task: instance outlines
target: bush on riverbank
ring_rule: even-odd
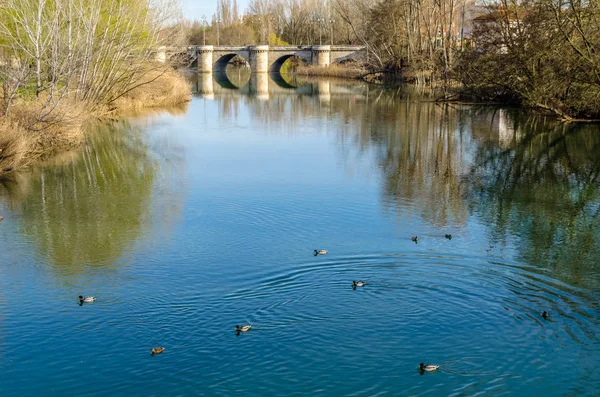
[[[164,108],[176,106],[191,101],[191,88],[188,82],[174,69],[163,69],[149,71],[136,87],[116,99],[105,111],[108,113],[119,115],[128,114],[137,114],[152,108]]]
[[[41,117],[47,105],[48,98],[43,95],[38,98],[16,99],[8,116],[0,120],[0,178],[28,165],[47,158],[60,152],[76,148],[83,143],[85,126],[89,121],[111,117],[141,113],[146,109],[170,107],[187,103],[191,98],[191,89],[186,80],[178,73],[169,67],[153,65],[142,78],[129,90],[109,104],[102,106],[94,106],[88,102],[65,98],[53,108],[51,114]]]
[[[600,10],[580,4],[576,5],[570,10],[561,10],[548,0],[540,0],[534,4],[505,7],[488,7],[484,16],[486,22],[478,24],[472,33],[477,47],[459,54],[454,65],[453,73],[463,84],[462,92],[480,98],[496,97],[509,98],[518,103],[550,112],[565,120],[576,118],[600,119],[600,61],[593,44],[600,42]]]
[[[20,167],[60,151],[78,146],[83,140],[83,126],[91,119],[138,111],[143,108],[171,105],[189,100],[191,95],[189,86],[170,67],[154,62],[157,49],[165,44],[175,45],[180,35],[178,21],[180,9],[176,1],[164,1],[138,0],[134,1],[108,0],[93,2],[78,0],[62,0],[58,6],[42,6],[33,0],[4,0],[0,9],[0,112],[5,120],[0,125],[0,132],[4,149],[0,156],[0,177]]]
[[[12,120],[2,119],[0,122],[0,178],[5,173],[9,172],[25,163],[22,158],[28,153],[31,142],[25,130],[18,125],[18,123]]]

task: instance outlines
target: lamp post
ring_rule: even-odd
[[[219,46],[220,37],[219,30],[219,26],[221,21],[219,17],[217,16],[216,20],[217,34],[217,46]]]
[[[205,32],[207,20],[205,15],[202,15],[202,19],[203,35],[203,46],[206,46],[206,41]]]
[[[324,21],[325,20],[321,17],[317,17],[316,20],[318,24],[319,28],[319,45],[322,45],[322,24]]]
[[[332,46],[334,43],[333,32],[333,28],[334,20],[332,16],[329,20],[330,26],[330,40]]]

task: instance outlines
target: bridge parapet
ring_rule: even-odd
[[[247,51],[250,47],[251,46],[216,46],[214,47],[215,51],[220,52],[240,51],[245,50]]]

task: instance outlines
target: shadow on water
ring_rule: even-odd
[[[63,156],[42,167],[34,168],[31,172],[18,174],[15,180],[1,182],[0,187],[0,198],[20,217],[20,233],[35,245],[41,254],[62,273],[71,276],[92,267],[112,266],[150,226],[148,215],[152,200],[153,185],[157,176],[157,162],[149,155],[147,146],[135,129],[127,121],[108,125],[94,127],[95,133],[89,134],[87,144],[83,151]]]

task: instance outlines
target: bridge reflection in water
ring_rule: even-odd
[[[331,84],[329,80],[307,80],[299,81],[293,78],[288,78],[277,72],[263,73],[251,73],[241,68],[232,68],[222,72],[191,74],[187,77],[192,80],[194,95],[210,100],[223,96],[228,96],[234,91],[238,94],[255,98],[259,100],[269,100],[271,96],[283,94],[287,95],[294,94],[298,95],[317,96],[321,102],[329,102],[333,91],[338,94],[354,92],[348,86]]]

